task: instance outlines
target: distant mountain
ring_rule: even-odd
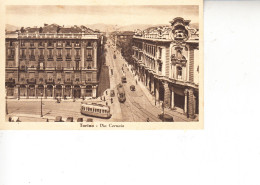
[[[5,30],[8,31],[13,31],[20,30],[20,27],[14,26],[15,25],[6,24],[5,26]]]
[[[106,32],[121,31],[133,31],[137,29],[144,30],[151,27],[165,26],[169,26],[171,25],[156,24],[158,25],[148,24],[136,24],[121,26],[110,24],[91,24],[87,25],[84,25],[87,27],[94,30],[98,29],[99,30],[102,32]],[[197,29],[199,28],[199,24],[197,23],[192,23],[191,22],[190,27]]]

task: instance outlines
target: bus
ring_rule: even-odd
[[[117,90],[118,92],[117,93],[119,102],[121,103],[125,102],[126,98],[124,89],[122,84],[118,84],[117,86]]]
[[[110,114],[110,106],[102,105],[103,104],[91,103],[81,103],[81,114],[89,116],[97,117],[102,118],[109,118],[113,115]]]

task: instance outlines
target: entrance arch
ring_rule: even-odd
[[[85,96],[88,97],[92,97],[92,87],[93,86],[90,85],[86,86],[86,91]]]
[[[53,95],[53,86],[52,85],[48,85],[46,91],[46,96],[48,97],[52,97]]]
[[[75,86],[74,89],[74,98],[80,98],[81,96],[81,90],[80,86]]]

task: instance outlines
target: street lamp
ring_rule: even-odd
[[[43,117],[42,110],[42,99],[43,93],[41,91],[41,117]]]
[[[6,115],[8,115],[8,111],[7,100],[7,90],[6,92]]]

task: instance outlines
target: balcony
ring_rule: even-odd
[[[42,78],[40,78],[37,80],[37,84],[42,85],[44,85],[44,79]]]
[[[56,66],[55,69],[57,71],[63,71],[64,69],[64,67],[58,66]]]
[[[76,43],[74,46],[74,48],[80,48],[82,46],[80,44]]]
[[[30,78],[32,79],[27,79],[27,84],[36,84],[36,79],[34,78]]]
[[[14,60],[14,55],[9,55],[11,56],[7,56],[7,60]]]
[[[64,84],[67,85],[72,85],[72,83],[71,79],[66,79],[65,81],[64,79]]]
[[[73,85],[81,85],[83,83],[79,80],[81,79],[76,79],[73,81]]]
[[[30,48],[35,48],[35,45],[34,44],[30,44]]]
[[[92,56],[87,56],[86,61],[92,61]]]
[[[27,81],[23,78],[22,77],[19,81],[19,85],[20,84],[24,85],[27,84]]]
[[[53,60],[53,55],[48,55],[48,61],[53,61],[54,59]]]
[[[76,55],[75,58],[75,60],[80,60],[80,56],[78,55]]]
[[[82,67],[73,67],[73,70],[76,71],[81,71],[82,69]]]
[[[58,55],[56,60],[58,61],[62,61],[63,60],[62,55]]]
[[[6,84],[15,84],[15,79],[11,78],[9,78],[5,80]]]
[[[71,61],[71,56],[69,55],[66,56],[66,61]]]
[[[66,43],[65,48],[71,48],[73,46],[71,44],[67,44]]]
[[[23,65],[19,67],[19,71],[27,71],[27,66]]]
[[[59,44],[59,43],[55,46],[58,48],[63,48],[63,44]]]
[[[180,57],[176,57],[176,56],[174,53],[171,57],[171,61],[173,65],[177,64],[181,64],[182,66],[186,66],[187,61],[185,57],[185,56]]]
[[[30,55],[29,58],[31,61],[35,61],[35,55]]]
[[[46,79],[45,82],[47,84],[54,84],[54,79],[48,78],[50,79]]]
[[[59,78],[55,80],[55,84],[58,85],[63,84],[63,80],[62,82],[61,78]]]
[[[20,55],[20,59],[26,59],[26,55]]]
[[[44,60],[44,56],[42,55],[39,56],[39,61],[43,61]]]
[[[37,68],[38,71],[42,71],[45,70],[45,66],[44,65],[42,66],[38,65]]]

